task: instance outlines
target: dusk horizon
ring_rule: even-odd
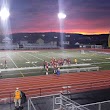
[[[110,33],[109,32],[107,33],[97,33],[91,34],[87,33],[83,34],[85,33],[79,33],[73,32],[75,33],[67,32],[63,32],[66,34],[75,34],[88,35],[104,35],[102,34],[106,35],[109,35]],[[51,31],[53,32],[49,31],[46,32],[45,30],[44,32],[42,31],[40,32],[21,32],[9,33],[12,34],[20,34],[24,33],[28,34],[32,33],[30,34],[35,33],[59,33],[61,32],[57,32]]]
[[[4,0],[8,2],[8,7],[10,11],[10,16],[8,20],[9,29],[8,33],[24,33],[47,32],[60,32],[61,30],[61,22],[62,24],[62,31],[65,33],[72,33],[72,34],[76,33],[85,35],[104,34],[108,34],[110,30],[110,14],[109,16],[110,10],[110,1],[108,0],[98,0],[76,0],[78,1],[72,0],[67,1],[65,0],[59,0],[55,1],[47,0],[48,1],[41,0],[43,1],[38,0],[34,0],[30,1],[31,0],[18,0],[20,1],[10,0],[11,1]],[[59,20],[58,16],[57,16],[59,12],[62,12],[66,14],[66,18],[62,20]],[[1,0],[0,5],[1,8],[3,4],[3,1]],[[0,26],[0,33],[2,33],[2,26]],[[0,25],[2,25],[2,21],[1,20]]]

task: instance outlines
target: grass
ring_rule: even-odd
[[[2,78],[18,77],[29,76],[41,75],[45,74],[45,70],[43,69],[34,69],[26,70],[8,71],[2,71],[2,69],[4,69],[5,60],[6,60],[8,68],[19,68],[36,67],[43,66],[43,61],[45,60],[49,62],[51,61],[49,60],[53,57],[57,59],[62,58],[69,58],[71,59],[71,63],[74,64],[74,58],[77,58],[78,62],[78,64],[83,64],[90,63],[92,67],[93,66],[99,66],[101,70],[110,70],[110,53],[108,54],[102,53],[91,51],[85,51],[85,54],[81,54],[80,50],[38,50],[34,51],[1,51],[0,54],[0,66]],[[49,74],[53,73],[53,70],[51,69],[49,69]],[[74,67],[64,67],[67,68],[76,68],[76,67],[72,66]],[[78,66],[77,67],[78,68],[79,68]]]

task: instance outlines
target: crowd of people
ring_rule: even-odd
[[[44,60],[44,68],[49,65],[50,66],[54,68],[55,67],[56,67],[68,64],[68,66],[71,62],[70,58],[65,59],[61,58],[59,59],[55,59],[54,57],[49,61],[51,62],[48,62]]]
[[[71,62],[70,58],[64,58],[66,59],[61,58],[57,59],[53,57],[50,59],[50,62],[48,62],[44,60],[43,66],[44,64],[44,68],[46,71],[46,75],[48,75],[49,67],[49,65],[51,69],[52,68],[53,69],[53,73],[55,73],[59,70],[60,72],[60,66],[66,65],[70,65],[71,63]],[[77,59],[75,58],[73,62],[76,64],[77,64]]]

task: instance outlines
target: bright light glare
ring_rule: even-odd
[[[7,20],[10,15],[9,10],[8,9],[4,7],[5,8],[2,8],[0,12],[0,16],[2,20]]]
[[[58,13],[58,17],[59,19],[63,19],[66,18],[66,14],[62,13]]]

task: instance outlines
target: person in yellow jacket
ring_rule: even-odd
[[[15,107],[16,109],[18,104],[20,108],[21,105],[21,96],[22,98],[21,91],[20,92],[19,88],[16,88],[14,95],[14,99]]]
[[[74,61],[76,65],[77,63],[77,59],[75,57]]]

